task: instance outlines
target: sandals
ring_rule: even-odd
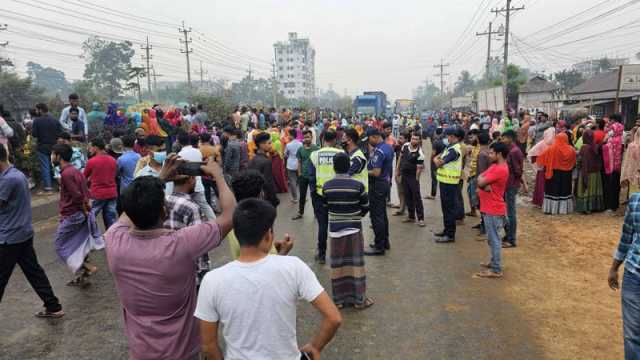
[[[292,216],[292,220],[298,220],[302,218],[303,216],[302,214],[299,214],[295,215],[293,218]]]
[[[509,242],[503,242],[501,247],[504,248],[515,248],[516,246],[516,245]]]
[[[417,221],[419,222],[417,223],[419,227],[426,227],[426,225],[424,221],[420,220],[421,221]]]
[[[475,274],[476,277],[483,278],[501,278],[503,277],[503,273],[501,272],[497,273],[493,271],[489,270],[485,270]]]
[[[405,223],[411,223],[415,222],[415,219],[407,218],[404,219],[400,222]]]
[[[65,314],[63,310],[61,310],[57,312],[51,312],[47,310],[43,310],[35,314],[36,317],[43,318],[60,318],[64,316]]]
[[[396,211],[391,214],[394,216],[399,216],[404,215],[404,212],[398,211]]]
[[[86,272],[87,271],[85,271],[66,284],[68,286],[84,288],[92,284],[88,281],[88,276]]]
[[[374,303],[373,299],[369,298],[366,298],[363,304],[356,304],[355,303],[354,308],[358,310],[363,310],[368,308],[375,304]]]
[[[95,274],[98,270],[99,269],[95,266],[87,265],[89,264],[85,263],[82,265],[83,271],[83,276],[85,276],[87,277]]]

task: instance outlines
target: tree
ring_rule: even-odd
[[[13,62],[9,59],[0,57],[0,72],[2,72],[2,69],[5,68],[14,67],[14,66]]]
[[[95,89],[103,93],[111,100],[117,97],[122,89],[122,82],[129,80],[129,70],[131,67],[131,60],[135,53],[132,47],[132,43],[128,41],[120,42],[116,42],[104,40],[97,37],[91,37],[83,43],[83,57],[88,60],[85,66],[84,77],[93,83]]]
[[[127,81],[129,81],[125,89],[134,91],[137,93],[138,101],[142,103],[142,95],[140,81],[140,77],[146,77],[145,67],[129,67],[127,71]]]
[[[463,70],[457,80],[454,87],[454,96],[463,96],[469,92],[474,90],[475,82],[469,71]]]
[[[5,109],[11,112],[22,111],[32,108],[36,103],[44,101],[43,89],[33,85],[31,78],[20,78],[16,73],[0,72],[0,104],[3,104]]]
[[[27,73],[35,85],[43,88],[48,94],[52,95],[64,93],[68,92],[70,85],[66,79],[64,72],[50,67],[44,67],[37,63],[29,61],[26,65],[27,67]]]
[[[555,73],[554,76],[555,79],[559,84],[562,91],[566,92],[579,84],[584,81],[582,73],[576,70],[564,70]]]

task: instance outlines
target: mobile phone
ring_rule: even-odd
[[[314,360],[311,357],[311,356],[304,352],[301,352],[301,355],[300,360]]]
[[[182,175],[193,176],[203,176],[204,174],[201,168],[201,166],[205,165],[205,163],[201,162],[185,162],[181,164],[180,164],[177,169],[178,174]]]

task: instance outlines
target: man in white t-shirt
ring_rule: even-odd
[[[292,203],[297,203],[298,199],[298,162],[297,153],[302,144],[299,140],[296,139],[297,133],[295,129],[292,128],[288,130],[288,134],[291,141],[286,145],[284,155],[286,166],[286,175],[287,177],[289,190],[292,198]]]
[[[276,216],[276,209],[266,201],[258,199],[246,199],[239,203],[233,217],[235,233],[240,244],[240,255],[237,260],[210,272],[204,277],[200,289],[195,315],[200,321],[202,352],[206,359],[223,359],[218,343],[218,327],[222,324],[226,350],[224,359],[265,359],[299,360],[303,351],[312,359],[319,359],[321,350],[332,338],[343,320],[339,311],[318,281],[311,269],[297,257],[289,256],[267,255],[273,243],[273,226]],[[298,348],[296,333],[296,307],[298,299],[303,299],[311,303],[324,316],[319,331],[302,349]]]

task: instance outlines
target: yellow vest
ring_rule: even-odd
[[[333,158],[336,154],[344,151],[340,149],[332,147],[324,147],[313,152],[310,156],[310,160],[314,166],[316,171],[316,193],[323,196],[323,192],[322,188],[325,183],[335,177],[335,172],[333,166]]]
[[[461,144],[457,143],[452,146],[447,148],[443,153],[438,156],[442,157],[448,153],[449,149],[453,149],[458,155],[457,160],[445,164],[437,170],[437,181],[446,184],[458,184],[461,178],[463,161],[461,151],[460,145]]]
[[[361,149],[357,149],[350,158],[352,161],[354,158],[358,158],[362,161],[364,165],[362,171],[353,175],[352,178],[353,178],[359,181],[363,184],[365,188],[365,192],[368,192],[368,179],[367,160],[364,154]]]

